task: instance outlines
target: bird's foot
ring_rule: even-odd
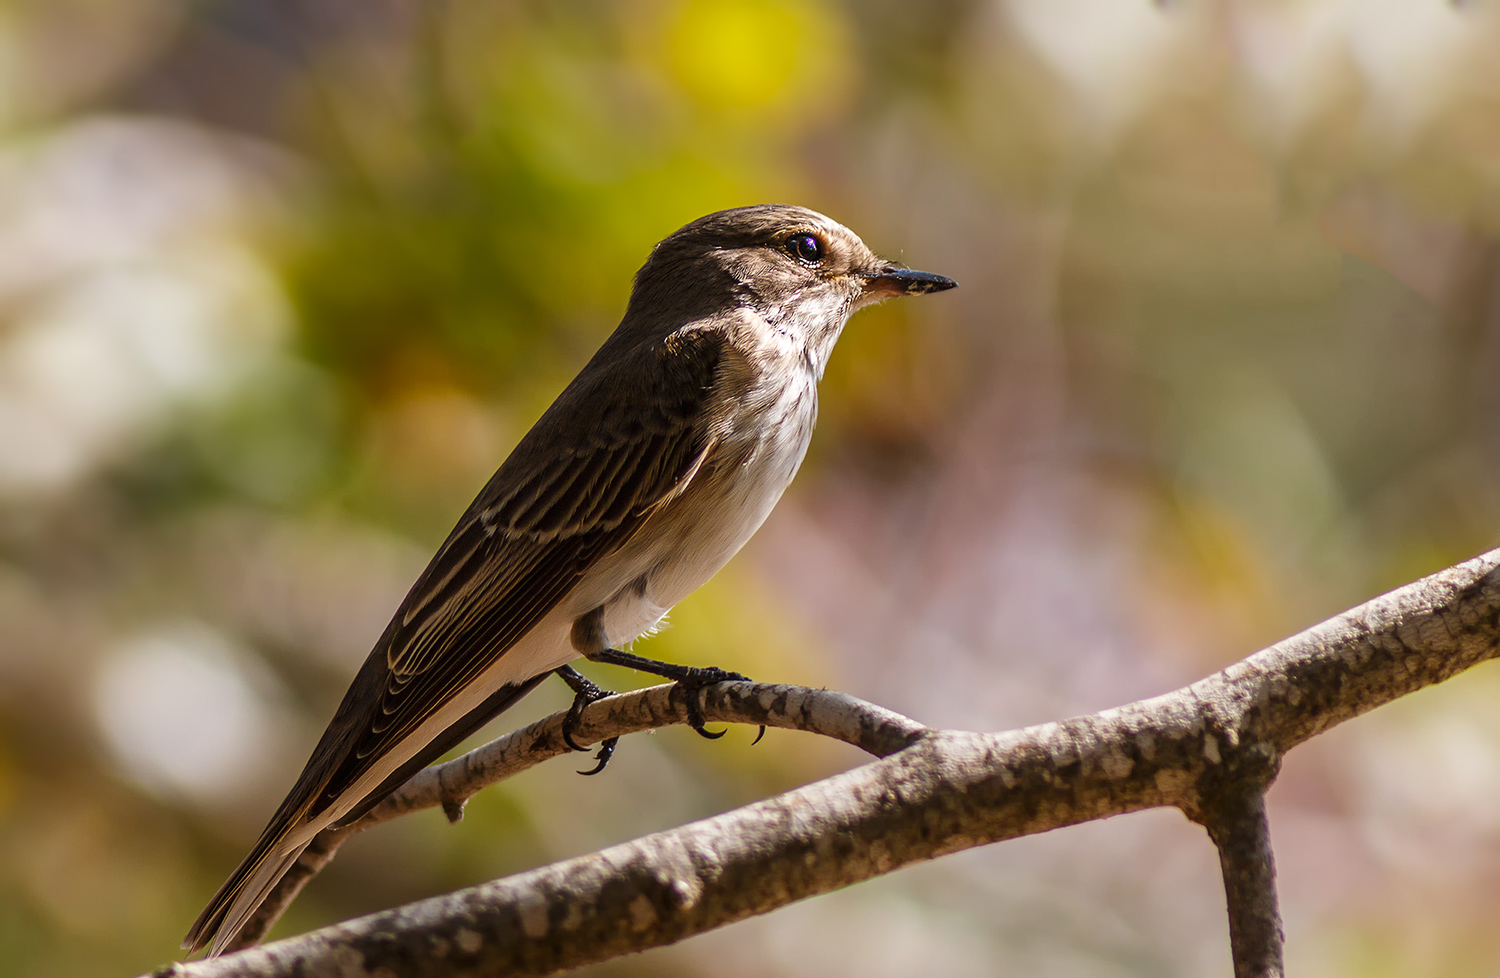
[[[662,662],[611,648],[587,656],[593,661],[604,662],[627,667],[672,680],[687,692],[687,724],[703,738],[716,740],[723,736],[725,731],[712,732],[706,729],[699,692],[706,686],[728,681],[750,681],[745,675],[715,667],[691,667]],[[754,743],[758,743],[765,732],[765,726],[761,725]]]
[[[676,684],[687,692],[687,723],[697,734],[706,739],[716,740],[724,736],[727,730],[709,731],[702,713],[701,689],[720,682],[737,681],[749,681],[747,676],[715,667],[684,667],[684,673],[676,678]]]
[[[589,749],[578,744],[574,737],[582,718],[582,712],[589,704],[613,694],[599,686],[570,666],[563,666],[554,671],[565,681],[574,692],[574,700],[563,722],[561,736],[565,744],[572,750],[582,752]],[[596,759],[596,767],[578,773],[589,777],[603,771],[612,757],[620,739],[616,736],[602,740]]]

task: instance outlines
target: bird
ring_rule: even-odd
[[[558,671],[576,692],[574,708],[603,693],[568,665],[579,658],[625,665],[694,687],[742,676],[722,670],[656,662],[620,648],[655,629],[669,610],[718,571],[759,528],[796,474],[812,436],[818,405],[817,388],[836,342],[853,312],[884,299],[953,289],[954,280],[878,258],[852,231],[815,210],[769,203],[718,211],[691,222],[657,243],[636,275],[621,323],[500,465],[418,577],[362,665],[297,780],[247,855],[211,899],[184,938],[183,948],[216,956],[233,947],[248,921],[318,832],[358,820],[407,780]],[[702,716],[689,717],[702,734]]]

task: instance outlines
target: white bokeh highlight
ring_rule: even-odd
[[[92,704],[100,733],[125,774],[154,794],[206,802],[220,801],[237,795],[259,782],[280,755],[279,693],[264,666],[232,646],[222,634],[202,623],[173,623],[124,639],[101,659],[92,685]]]
[[[240,161],[243,147],[224,146],[201,130],[150,120],[105,119],[82,122],[0,156],[0,310],[9,325],[0,338],[0,494],[38,494],[60,491],[137,448],[167,421],[173,408],[202,402],[232,391],[278,350],[291,330],[292,316],[276,279],[247,236],[245,216],[262,197],[264,160]]]

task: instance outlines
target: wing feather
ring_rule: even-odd
[[[718,420],[708,417],[715,405],[728,405],[748,366],[719,333],[685,327],[662,341],[620,327],[500,466],[408,593],[345,695],[302,773],[246,857],[217,891],[189,930],[185,947],[228,947],[316,829],[333,821],[323,813],[338,804],[347,820],[357,818],[401,781],[535,686],[535,676],[514,677],[432,742],[403,742],[542,620],[598,560],[626,542],[658,507],[681,493],[714,454]],[[396,754],[396,767],[361,799],[346,796],[389,754]]]
[[[663,340],[640,341],[618,330],[520,443],[477,498],[412,588],[358,673],[302,773],[251,851],[206,907],[188,934],[187,946],[225,948],[284,870],[293,833],[334,806],[349,808],[347,795],[388,753],[399,752],[397,770],[350,808],[344,819],[358,817],[401,779],[451,746],[445,734],[430,743],[402,745],[418,727],[476,679],[555,607],[598,560],[625,543],[661,504],[679,494],[713,454],[716,428],[705,416],[711,404],[727,345],[719,333],[686,330]],[[535,685],[534,677],[519,676],[462,720],[466,731],[478,727]]]
[[[547,437],[551,452],[528,451],[524,441],[479,497],[408,596],[394,620],[384,649],[389,681],[381,684],[378,706],[324,784],[320,798],[330,804],[368,772],[372,765],[487,669],[556,606],[599,559],[624,544],[659,504],[681,492],[711,453],[716,440],[703,418],[724,346],[717,335],[701,333],[695,346],[656,347],[648,374],[655,383],[631,392],[589,390],[600,423],[583,425],[573,438]],[[548,422],[545,415],[527,442]],[[672,391],[676,398],[663,398],[661,387]],[[571,406],[574,418],[583,406]]]

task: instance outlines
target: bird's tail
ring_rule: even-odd
[[[209,957],[223,953],[236,941],[245,925],[319,831],[330,826],[354,823],[423,767],[436,760],[542,682],[551,672],[544,672],[520,682],[504,684],[474,709],[421,747],[408,742],[394,752],[408,754],[383,781],[356,801],[350,792],[314,807],[314,799],[326,788],[331,772],[342,756],[343,727],[336,716],[301,776],[272,818],[256,844],[208,903],[185,937],[182,947],[192,953],[209,946]]]
[[[313,833],[301,832],[288,839],[286,831],[272,832],[273,824],[216,893],[193,924],[181,946],[192,953],[209,946],[209,956],[217,956],[229,948],[239,936],[246,924],[312,839]]]

